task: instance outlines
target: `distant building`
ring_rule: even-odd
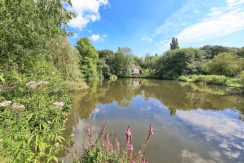
[[[131,67],[131,72],[132,76],[137,76],[141,75],[140,71],[141,73],[141,68],[140,67],[133,64]]]

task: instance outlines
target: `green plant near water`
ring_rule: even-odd
[[[244,86],[244,71],[242,71],[240,75],[240,82],[243,88]]]
[[[88,141],[88,147],[82,155],[80,161],[80,162],[85,163],[102,163],[106,162],[121,163],[121,162],[126,163],[148,163],[144,155],[144,151],[154,133],[154,130],[151,124],[150,127],[149,126],[147,137],[146,136],[145,141],[141,146],[141,147],[138,152],[134,150],[132,136],[132,131],[129,125],[125,132],[125,137],[126,143],[124,147],[120,143],[117,138],[116,133],[115,136],[111,136],[108,131],[106,124],[105,124],[98,138],[99,139],[95,139],[93,131],[88,127],[86,133],[86,134]]]
[[[1,101],[11,100],[12,103],[17,103],[24,107],[24,110],[13,109],[13,105],[0,108],[0,148],[2,148],[0,155],[11,162],[58,162],[58,155],[61,150],[64,149],[64,145],[67,144],[62,136],[62,132],[64,129],[65,125],[63,121],[67,115],[71,102],[69,97],[65,96],[65,90],[61,84],[56,81],[40,88],[32,89],[28,88],[26,85],[18,84],[13,88],[6,88],[1,91],[1,97],[5,99]],[[56,107],[53,103],[57,101],[61,101],[66,104],[62,107]]]
[[[211,84],[216,85],[226,86],[237,87],[241,87],[241,84],[239,79],[238,78],[228,77],[221,75],[222,76],[216,75],[183,75],[178,78],[178,81],[190,82],[197,83]]]

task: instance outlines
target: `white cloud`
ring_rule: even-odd
[[[69,26],[76,28],[83,29],[88,23],[98,21],[96,20],[100,20],[101,16],[100,17],[99,9],[103,6],[105,6],[109,4],[108,0],[71,0],[72,2],[72,9],[70,6],[68,9],[74,12],[76,12],[75,13],[77,17],[73,19],[69,22]]]
[[[96,42],[97,41],[101,39],[101,36],[98,34],[92,34],[92,36],[90,37],[92,41]]]
[[[90,37],[91,40],[95,42],[99,41],[101,41],[99,40],[104,41],[107,36],[108,35],[103,34],[103,35],[96,34],[92,34]]]
[[[244,0],[226,0],[219,3],[221,1],[206,0],[202,1],[196,0],[188,0],[188,2],[182,6],[179,10],[170,15],[164,22],[155,29],[151,36],[153,40],[158,42],[155,45],[158,52],[162,52],[169,49],[169,42],[172,37],[177,37],[181,45],[191,45],[192,42],[196,42],[226,36],[235,32],[239,31],[244,30]],[[162,44],[163,41],[166,44]]]
[[[241,6],[244,2],[243,0],[228,0],[226,1],[227,5],[224,7],[212,8],[210,14],[209,12],[208,17],[199,22],[189,26],[185,28],[179,33],[177,37],[178,37],[179,41],[185,42],[196,41],[201,41],[203,40],[215,38],[228,35],[229,34],[243,30],[244,30],[244,9],[243,11],[244,6]]]
[[[146,42],[150,43],[154,40],[150,37],[142,37],[141,40]]]

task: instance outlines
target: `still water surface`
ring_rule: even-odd
[[[70,148],[70,152],[66,154],[65,162],[69,162],[69,157],[76,151],[81,151],[84,140],[82,134],[85,120],[96,123],[94,127],[99,128],[103,122],[107,122],[111,131],[121,135],[120,139],[123,141],[123,134],[128,125],[132,126],[133,138],[133,143],[137,148],[143,142],[146,136],[149,124],[152,123],[155,129],[155,133],[150,144],[146,150],[146,155],[150,162],[157,163],[244,163],[244,99],[243,95],[234,93],[231,88],[201,85],[196,85],[171,81],[144,80],[138,79],[121,79],[114,82],[109,81],[97,84],[84,92],[73,92],[74,106],[71,112],[66,133],[67,137],[73,134],[74,145]]]

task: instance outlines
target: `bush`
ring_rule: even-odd
[[[224,53],[220,53],[220,54],[216,56],[206,64],[206,67],[207,71],[209,74],[220,75],[230,76],[233,77],[238,75],[242,69],[242,62],[240,58],[235,54],[233,53],[226,52]]]
[[[240,75],[240,83],[243,88],[244,86],[244,71],[242,71]]]
[[[177,79],[180,81],[190,82],[197,83],[201,83],[217,85],[226,86],[235,87],[239,87],[241,86],[240,81],[238,78],[232,78],[224,76],[212,75],[189,75],[187,76],[181,76]]]
[[[65,125],[63,121],[69,111],[71,102],[69,97],[65,96],[66,90],[59,81],[41,81],[37,82],[33,81],[27,84],[23,83],[17,83],[14,88],[4,88],[0,93],[3,98],[0,102],[2,104],[0,110],[0,149],[2,145],[4,151],[0,150],[0,154],[11,162],[57,162],[59,152],[64,149],[64,147],[67,142],[62,136],[62,132],[64,129]],[[6,104],[6,100],[16,104],[3,106],[4,100]],[[59,102],[55,106],[55,102]],[[40,86],[42,82],[43,86]]]

